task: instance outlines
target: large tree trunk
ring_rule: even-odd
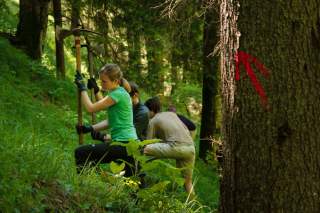
[[[65,77],[65,69],[64,50],[63,38],[58,35],[57,34],[55,39],[56,51],[56,68],[57,72],[56,75],[58,79],[64,79]],[[61,0],[53,0],[53,7],[55,26],[55,31],[58,28],[62,29],[62,23],[61,4]]]
[[[218,23],[219,16],[215,9],[211,8],[206,11],[205,15],[205,19],[203,35],[203,78],[202,101],[202,110],[201,123],[200,138],[199,157],[206,161],[206,156],[208,151],[212,150],[212,146],[210,138],[212,138],[214,134],[216,126],[216,104],[215,100],[217,93],[217,88],[218,79],[217,81],[218,71],[218,56],[211,56],[218,39]]]
[[[294,0],[265,2],[237,0],[239,1],[223,0],[221,6],[221,41],[222,51],[221,64],[223,92],[223,125],[224,151],[223,178],[221,184],[221,212],[320,212],[320,100],[319,96],[320,82],[320,5],[318,0],[294,1]],[[249,78],[242,78],[246,73],[245,69],[241,66],[241,80],[236,82],[234,78],[234,57],[239,45],[240,50],[256,57],[270,70],[270,78],[264,79],[256,68],[253,68],[268,97],[268,107],[262,105],[256,92],[251,83]],[[239,3],[240,7],[234,6]]]
[[[17,28],[17,32],[16,37],[17,35],[18,46],[22,47],[31,58],[36,59],[41,59],[43,46],[45,39],[46,32],[47,28],[48,10],[48,6],[49,0],[20,0],[19,9],[19,22]]]

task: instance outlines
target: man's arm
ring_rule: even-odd
[[[184,124],[188,129],[190,131],[194,131],[196,129],[196,125],[190,120],[184,116],[179,114],[176,115],[179,117],[179,118]]]
[[[156,138],[155,136],[157,135],[155,134],[156,132],[154,123],[150,121],[148,127],[147,134],[147,138],[145,139],[151,139]]]

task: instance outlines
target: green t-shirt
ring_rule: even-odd
[[[137,138],[136,131],[133,124],[133,117],[132,104],[130,96],[124,88],[119,86],[119,87],[111,91],[108,95],[114,100],[115,104],[108,108],[107,113],[108,111],[108,117],[111,136],[113,141],[121,141],[136,140]]]

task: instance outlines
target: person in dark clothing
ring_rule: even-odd
[[[184,116],[180,114],[177,114],[177,115],[179,118],[185,125],[188,129],[190,131],[195,131],[196,127],[196,125],[190,120]]]
[[[137,84],[133,82],[129,82],[131,89],[131,90],[130,94],[133,106],[133,121],[137,134],[138,138],[142,141],[146,139],[147,130],[149,121],[149,117],[148,115],[149,111],[147,107],[140,101],[139,88]]]

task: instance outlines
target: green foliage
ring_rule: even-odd
[[[112,172],[113,173],[115,174],[120,172],[124,169],[125,165],[125,163],[118,164],[114,162],[111,162],[110,164],[110,168]]]
[[[16,27],[18,23],[18,2],[14,0],[0,0],[0,30],[1,32],[5,32],[13,34],[16,30]]]
[[[201,109],[200,105],[202,102],[202,98],[201,93],[202,89],[199,85],[195,84],[180,84],[178,88],[175,90],[174,94],[169,97],[169,98],[165,100],[164,104],[165,108],[167,105],[171,104],[175,105],[178,113],[182,114],[187,115],[196,121],[200,120],[200,116]]]
[[[195,190],[199,199],[200,203],[202,203],[202,205],[206,205],[210,207],[212,210],[217,209],[218,209],[220,192],[219,190],[220,180],[218,175],[218,166],[216,161],[209,161],[209,165],[207,165],[201,160],[197,160],[196,163],[194,173]],[[209,167],[211,171],[208,171],[208,167]]]

